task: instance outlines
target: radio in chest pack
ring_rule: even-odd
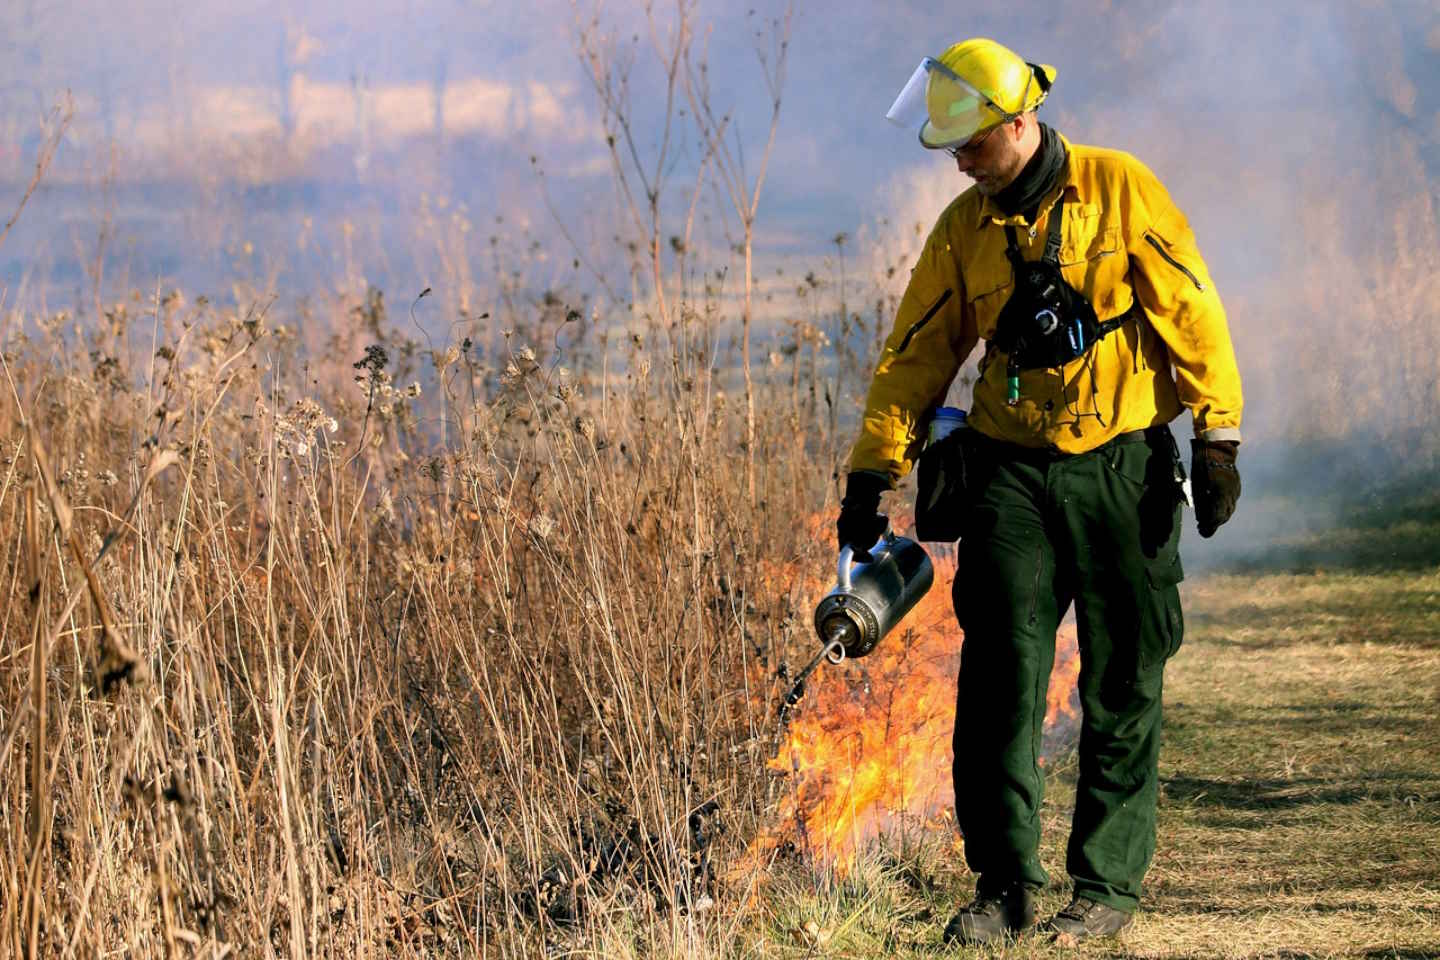
[[[1063,195],[1051,212],[1044,253],[1038,261],[1027,261],[1021,253],[1013,226],[1006,226],[1007,256],[1012,265],[1014,280],[1013,292],[998,316],[994,341],[996,346],[1007,354],[1007,403],[1014,406],[1019,400],[1019,373],[1023,370],[1057,368],[1083,355],[1090,345],[1122,326],[1138,308],[1133,304],[1124,314],[1101,323],[1091,303],[1084,295],[1065,281],[1059,263],[1064,205]]]

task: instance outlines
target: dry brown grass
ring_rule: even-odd
[[[649,350],[641,342],[572,372],[518,344],[488,369],[460,344],[432,358],[394,336],[361,355],[375,317],[358,310],[337,354],[301,359],[279,318],[166,298],[153,315],[155,355],[130,366],[121,344],[150,340],[150,330],[126,322],[86,334],[54,319],[9,353],[0,513],[7,546],[0,679],[0,867],[4,945],[14,953],[94,955],[116,950],[158,955],[533,955],[546,949],[670,955],[720,949],[762,864],[734,871],[776,787],[762,769],[774,748],[777,665],[811,647],[804,599],[759,588],[762,554],[824,554],[825,545],[793,535],[816,502],[817,469],[794,445],[800,426],[784,416],[764,419],[758,497],[750,503],[735,468],[744,418],[692,356]],[[50,456],[56,488],[49,498],[21,426],[27,421]],[[137,667],[124,683],[102,666],[118,642],[135,648]],[[408,384],[426,362],[442,371],[440,396],[415,396]],[[84,586],[82,564],[95,566],[98,589],[67,613],[62,602]],[[69,554],[56,508],[71,507],[78,552]],[[114,637],[106,642],[97,600],[114,609]],[[157,455],[177,461],[142,490]],[[39,500],[37,525],[22,522],[30,500]]]

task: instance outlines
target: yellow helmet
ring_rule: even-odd
[[[1054,66],[1029,63],[996,41],[976,37],[950,46],[939,58],[924,58],[887,114],[887,118],[906,126],[918,125],[921,144],[933,149],[959,145],[988,129],[1039,107],[1047,96],[1056,75]]]

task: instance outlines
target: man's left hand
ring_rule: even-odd
[[[847,481],[846,494],[842,501],[840,514],[837,523],[837,539],[840,550],[848,546],[853,550],[855,560],[862,563],[872,562],[873,558],[869,552],[888,528],[888,518],[878,513],[882,492],[889,489],[889,482],[875,474],[864,471],[850,472]]]
[[[1236,462],[1239,443],[1234,441],[1209,441],[1194,439],[1192,443],[1192,490],[1198,530],[1202,537],[1209,538],[1232,516],[1241,492],[1241,481]]]

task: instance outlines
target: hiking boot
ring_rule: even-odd
[[[1033,892],[1022,883],[1016,883],[996,891],[983,891],[978,888],[974,900],[951,918],[944,931],[943,939],[946,944],[974,945],[999,942],[1009,937],[1016,937],[1035,923],[1035,901]]]
[[[1131,922],[1132,914],[1095,901],[1082,895],[1076,895],[1068,905],[1040,927],[1041,932],[1052,935],[1055,942],[1064,946],[1074,946],[1081,940],[1113,936]]]

